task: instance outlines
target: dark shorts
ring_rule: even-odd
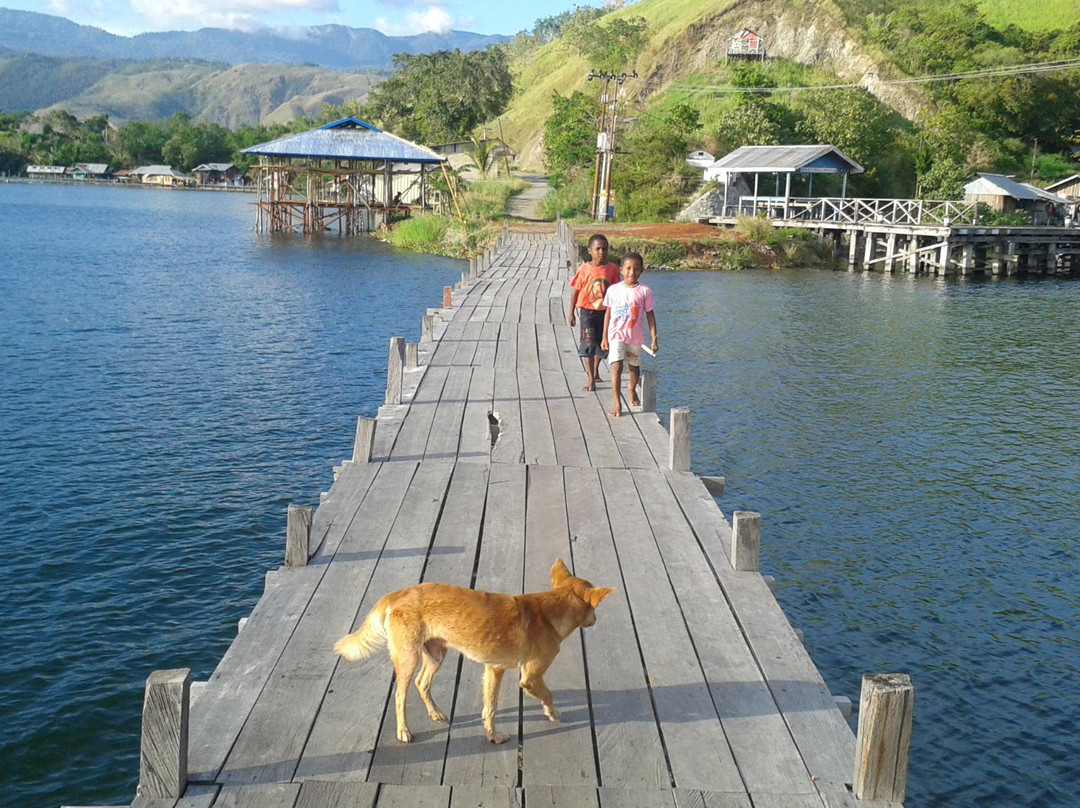
[[[598,356],[603,355],[601,348],[605,311],[589,309],[578,307],[577,316],[580,330],[579,339],[579,356]]]

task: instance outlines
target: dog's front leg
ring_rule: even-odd
[[[508,740],[508,736],[496,731],[494,725],[501,685],[505,669],[499,668],[489,665],[485,665],[483,679],[483,705],[482,718],[484,730],[489,741],[496,744],[501,744]]]
[[[541,702],[545,716],[552,722],[560,722],[560,713],[554,708],[552,694],[543,681],[543,675],[548,666],[544,665],[531,666],[527,665],[522,667],[520,685],[525,691]]]

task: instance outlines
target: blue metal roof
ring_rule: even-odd
[[[447,159],[432,150],[383,131],[370,124],[355,118],[349,117],[306,132],[286,136],[244,149],[243,153],[265,156],[329,159],[400,163],[441,163]]]
[[[736,173],[862,173],[864,168],[832,145],[779,145],[775,146],[743,146],[716,161],[710,168]]]

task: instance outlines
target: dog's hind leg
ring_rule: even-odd
[[[551,722],[559,722],[560,714],[553,706],[553,697],[543,680],[543,675],[548,668],[548,664],[542,663],[528,663],[522,666],[521,672],[520,687],[542,703],[544,713]]]
[[[406,715],[406,702],[410,681],[420,663],[421,653],[420,637],[412,636],[407,627],[400,625],[395,626],[392,621],[388,627],[388,650],[396,671],[396,685],[395,700],[397,727],[397,739],[403,743],[409,743],[413,737],[407,726]]]
[[[432,680],[442,663],[446,653],[446,644],[441,640],[433,639],[424,644],[422,654],[423,663],[420,671],[415,680],[416,687],[427,709],[430,718],[437,722],[447,722],[447,717],[436,705],[430,695]]]
[[[508,735],[497,732],[494,725],[501,685],[505,669],[485,664],[483,678],[483,707],[482,718],[484,730],[489,741],[496,744],[501,744],[508,740]]]

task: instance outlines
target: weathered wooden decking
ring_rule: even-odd
[[[313,517],[309,565],[280,568],[210,680],[192,702],[188,791],[179,801],[137,799],[135,804],[161,806],[527,806],[819,808],[847,804],[855,751],[854,735],[759,573],[733,572],[729,559],[730,527],[698,477],[668,470],[668,435],[652,412],[608,419],[608,374],[596,393],[582,392],[585,377],[566,318],[568,273],[565,249],[555,238],[511,235],[489,268],[455,295],[453,309],[440,311],[433,341],[421,346],[421,367],[405,371],[405,403],[380,409],[372,463],[346,463]],[[594,583],[619,589],[597,609],[597,625],[569,637],[547,676],[562,723],[549,724],[535,700],[521,694],[512,674],[505,677],[497,725],[512,738],[501,747],[486,743],[480,723],[481,667],[452,654],[434,681],[434,698],[451,718],[449,725],[432,723],[412,689],[408,702],[413,744],[395,741],[392,668],[384,652],[357,664],[341,661],[330,649],[387,592],[424,580],[509,592],[544,590],[556,556]]]

